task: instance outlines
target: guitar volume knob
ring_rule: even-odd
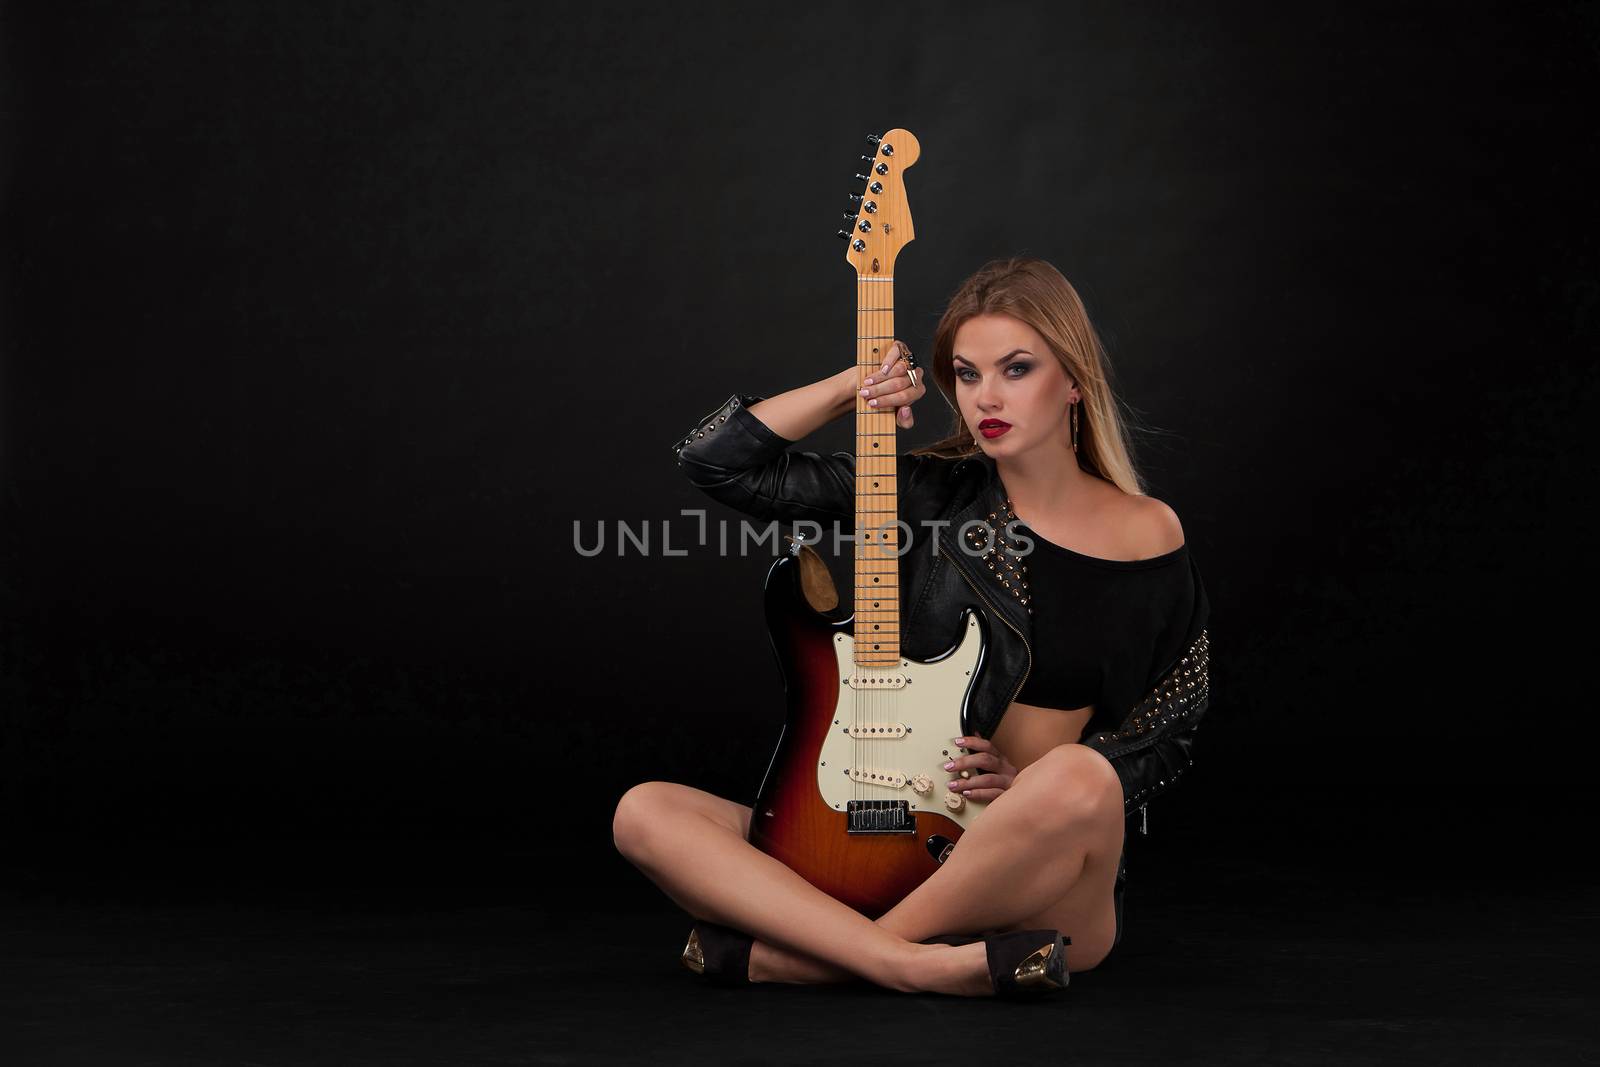
[[[965,797],[961,794],[950,790],[945,797],[945,803],[947,808],[954,812],[960,812],[965,804]]]

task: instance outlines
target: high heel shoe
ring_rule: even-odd
[[[1069,976],[1066,966],[1064,947],[1072,940],[1053,928],[1010,932],[984,938],[990,978],[996,997],[1008,999],[1025,999],[1067,987]]]
[[[751,985],[748,975],[749,961],[754,939],[740,931],[705,920],[698,920],[693,927],[680,958],[683,965],[716,985]]]

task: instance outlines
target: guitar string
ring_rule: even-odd
[[[871,320],[872,311],[858,311],[856,316],[857,328],[856,355],[858,393],[856,407],[858,413],[854,429],[856,445],[857,532],[860,536],[861,514],[862,432],[864,420],[860,413],[865,406],[859,396],[860,383],[867,376],[860,367],[864,360],[866,342],[861,339],[876,333]],[[870,761],[874,755],[871,749],[870,738],[864,736],[861,709],[865,703],[867,715],[871,715],[873,690],[869,688],[862,690],[858,688],[856,703],[856,730],[863,753],[863,761],[858,761],[857,783],[863,799],[871,799],[862,772],[870,774]],[[861,619],[862,592],[861,585],[865,573],[863,543],[859,538],[856,543],[857,557],[855,588],[856,604],[856,652],[858,685],[866,684],[867,675],[862,660],[861,644],[864,634]],[[857,308],[871,308],[871,304],[865,303],[864,285],[858,274]]]
[[[856,436],[857,470],[857,576],[856,585],[857,651],[858,659],[866,659],[862,652],[862,643],[867,637],[866,627],[862,625],[863,583],[869,570],[869,544],[864,538],[865,517],[861,510],[860,481],[865,455],[862,432],[871,429],[869,418],[864,413],[869,409],[858,393]],[[871,717],[876,710],[876,692],[871,683],[871,670],[863,663],[858,672],[865,686],[864,697],[858,696],[857,707],[865,705],[868,722],[863,722],[861,714],[857,715],[857,733],[862,736],[865,762],[860,765],[862,773],[858,778],[875,773],[877,753],[869,732]],[[862,367],[871,343],[865,339],[878,335],[873,310],[857,313],[857,371],[858,389],[862,380],[869,375]],[[871,288],[861,281],[858,274],[857,307],[871,309],[876,305],[869,302],[865,291]],[[861,781],[863,796],[869,801],[875,798],[867,781]]]
[[[884,787],[876,776],[888,767],[883,761],[884,747],[877,733],[878,724],[882,722],[886,701],[886,691],[877,687],[883,671],[879,650],[875,646],[870,657],[873,665],[868,677],[867,700],[868,718],[863,727],[867,735],[868,761],[866,769],[869,776],[868,795],[872,802],[868,807],[877,808],[883,799]],[[866,314],[865,348],[871,353],[871,339],[883,337],[886,329],[877,296],[872,296],[864,306],[870,309]],[[875,536],[863,539],[870,572],[875,578],[881,571],[881,548]],[[867,435],[878,433],[880,420],[869,406],[863,402],[861,406],[865,414],[861,422]],[[877,454],[865,444],[878,442],[875,436],[858,436],[858,451],[865,457],[876,460]],[[878,361],[874,359],[869,375],[879,379]],[[881,819],[881,811],[874,810],[868,817],[873,820]],[[870,642],[873,632],[869,627],[863,631]],[[878,463],[868,462],[875,475]]]
[[[876,732],[879,724],[887,722],[886,714],[894,705],[886,688],[880,692],[875,682],[887,673],[880,662],[884,658],[874,650],[866,695],[867,722],[858,724],[858,730],[864,731],[867,760],[863,770],[872,777],[889,768],[883,757],[886,746]],[[892,330],[892,311],[882,310],[889,306],[879,303],[878,286],[866,284],[858,279],[858,307],[865,308],[865,331],[858,342],[858,351],[862,357],[872,350],[871,339],[888,338]],[[864,414],[857,435],[858,471],[861,458],[882,458],[880,454],[861,445],[866,440],[878,441],[875,435],[881,432],[882,412],[875,412],[862,402],[858,407]],[[865,548],[865,554],[857,557],[870,561],[870,573],[875,576],[883,573],[884,545],[880,537],[858,540],[858,552]],[[874,803],[881,798],[882,789],[864,783],[863,788]],[[858,524],[863,535],[870,531],[871,524],[858,508]],[[881,358],[873,358],[871,376],[880,377]],[[870,641],[874,632],[871,626],[858,627],[863,638]],[[878,818],[881,813],[873,812],[869,818]],[[881,606],[884,596],[874,598]],[[881,520],[881,515],[871,514],[872,518]],[[898,599],[898,581],[894,592]],[[858,378],[868,376],[858,371]],[[872,437],[861,436],[862,430]],[[858,358],[858,364],[869,361]],[[875,776],[868,782],[877,783]],[[878,473],[873,462],[873,474]]]

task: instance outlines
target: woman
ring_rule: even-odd
[[[1146,495],[1129,454],[1104,352],[1076,291],[1052,265],[1033,257],[988,263],[957,290],[937,327],[931,373],[958,415],[950,437],[898,458],[899,513],[913,531],[901,561],[902,655],[926,660],[951,647],[961,606],[977,605],[995,620],[960,756],[948,764],[949,787],[988,805],[937,871],[875,921],[828,896],[747,841],[752,807],[674,783],[649,781],[629,789],[617,806],[613,833],[618,849],[697,920],[683,962],[716,981],[809,983],[862,978],[896,990],[1010,995],[1019,989],[1011,951],[1056,935],[1065,968],[1033,983],[1049,989],[1100,963],[1120,939],[1126,821],[1188,768],[1194,731],[1208,704],[1208,601],[1178,518],[1168,506]],[[897,340],[864,383],[857,367],[768,399],[735,395],[674,447],[681,466],[705,493],[760,520],[851,520],[854,513],[854,456],[793,451],[789,446],[858,404],[893,409],[904,428],[925,389],[905,346]],[[1036,966],[1052,954],[1047,942],[1031,955]],[[992,539],[971,528],[988,520]]]

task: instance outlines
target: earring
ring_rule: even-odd
[[[1076,452],[1079,446],[1078,417],[1078,403],[1075,401],[1069,404],[1070,420],[1071,448]]]

